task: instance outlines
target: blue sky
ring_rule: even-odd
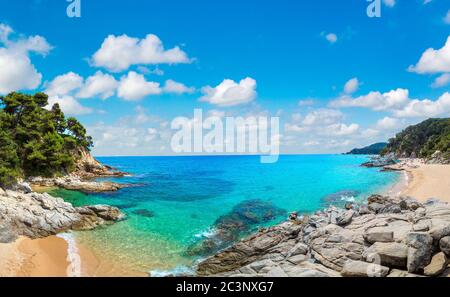
[[[213,114],[239,116],[263,114],[281,117],[281,147],[283,153],[333,153],[387,139],[406,126],[430,117],[444,117],[450,115],[450,43],[446,44],[450,31],[450,2],[445,0],[382,0],[381,18],[369,18],[365,12],[369,3],[364,0],[328,1],[322,0],[282,1],[153,1],[131,0],[127,1],[81,0],[81,18],[69,18],[66,14],[67,1],[63,0],[0,0],[0,35],[2,39],[0,47],[0,94],[12,91],[48,91],[52,102],[59,102],[66,113],[75,115],[86,125],[96,141],[95,155],[149,155],[170,154],[170,121],[177,116],[192,116],[194,107]],[[220,93],[229,89],[238,90],[234,92]]]

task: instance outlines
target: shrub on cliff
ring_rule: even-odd
[[[401,157],[413,157],[430,158],[436,151],[440,151],[447,160],[450,159],[450,118],[445,118],[441,119],[429,119],[416,125],[410,126],[390,140],[388,145],[382,154],[393,153]]]
[[[7,186],[14,182],[18,177],[37,176],[44,176],[48,177],[65,174],[73,170],[76,159],[76,152],[78,148],[90,149],[92,145],[92,138],[86,135],[86,129],[74,118],[66,119],[58,104],[53,105],[51,110],[47,110],[48,102],[48,95],[41,93],[31,95],[16,93],[12,93],[0,98],[0,186]]]

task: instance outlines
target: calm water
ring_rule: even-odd
[[[141,271],[173,269],[185,265],[190,266],[197,257],[187,253],[190,247],[213,235],[216,220],[233,212],[245,213],[246,218],[250,218],[248,206],[242,211],[238,209],[241,204],[250,201],[257,201],[273,207],[278,211],[265,213],[263,221],[255,220],[248,231],[260,225],[274,224],[286,218],[286,214],[291,211],[312,212],[331,203],[347,200],[361,199],[372,193],[383,191],[400,177],[395,173],[360,167],[361,163],[367,160],[367,156],[326,155],[301,156],[281,156],[277,164],[259,164],[259,157],[252,156],[200,157],[110,157],[98,158],[101,162],[115,167],[122,171],[130,173],[134,176],[111,180],[137,185],[115,193],[86,195],[76,192],[57,190],[52,193],[61,197],[78,206],[89,204],[107,204],[117,206],[129,215],[127,220],[114,225],[91,232],[84,232],[77,234],[80,241],[86,243],[98,254],[105,255],[126,263]]]

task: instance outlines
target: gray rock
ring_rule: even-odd
[[[406,267],[407,257],[408,253],[408,249],[406,245],[401,243],[394,243],[396,242],[389,243],[377,242],[374,244],[364,252],[364,257],[368,262],[372,262],[379,263],[384,266],[395,267]]]
[[[347,261],[342,269],[341,274],[344,277],[385,277],[389,272],[389,268],[381,265],[369,263],[361,261]]]
[[[424,268],[424,274],[428,276],[436,276],[444,272],[444,271],[447,267],[448,263],[448,260],[446,256],[443,252],[440,252],[432,257],[431,263]]]
[[[353,210],[348,210],[339,214],[337,218],[336,219],[336,224],[340,226],[342,226],[346,225],[350,223],[355,213]]]
[[[308,251],[308,246],[305,244],[301,242],[299,243],[298,243],[289,251],[287,256],[290,257],[298,255],[306,255]]]
[[[28,194],[7,190],[7,196],[0,196],[0,221],[5,231],[0,231],[2,239],[2,241],[8,242],[13,240],[19,236],[26,236],[33,239],[38,238],[45,237],[72,229],[79,230],[89,230],[101,225],[114,222],[118,218],[123,218],[124,215],[116,208],[107,206],[92,207],[95,211],[91,210],[87,213],[77,208],[59,198],[55,198],[47,194],[30,193]]]
[[[384,207],[384,205],[376,202],[369,204],[368,207],[369,211],[376,212],[374,213],[379,213]]]
[[[408,255],[407,266],[408,272],[413,273],[418,271],[426,266],[430,263],[432,251],[432,246],[433,240],[431,236],[427,233],[421,232],[412,232],[407,235],[406,242],[408,246]]]
[[[300,255],[293,256],[288,258],[287,261],[288,261],[293,264],[295,265],[307,260],[307,256],[305,255],[300,254]]]
[[[447,236],[440,239],[439,247],[440,245],[440,250],[446,254],[448,256],[450,256],[450,236]]]
[[[278,266],[274,266],[267,272],[265,276],[268,277],[288,277],[287,273],[281,268]]]
[[[383,231],[378,232],[374,231],[367,231],[364,235],[365,242],[366,241],[372,244],[376,242],[393,242],[394,240],[394,233],[391,231],[381,232]]]
[[[436,226],[431,229],[429,233],[433,238],[434,242],[438,243],[439,242],[441,238],[445,237],[450,236],[450,223],[446,223],[448,224],[443,224]]]

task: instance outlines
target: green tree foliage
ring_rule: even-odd
[[[437,151],[442,152],[447,159],[450,159],[450,118],[445,118],[443,119],[429,119],[419,124],[407,128],[396,136],[396,137],[390,140],[388,145],[383,153],[394,153],[399,156],[403,156],[407,157],[414,156],[424,158],[429,158]]]
[[[93,145],[92,138],[86,135],[86,129],[74,118],[66,119],[59,105],[55,104],[50,110],[44,109],[48,104],[48,96],[42,92],[32,95],[17,93],[12,93],[4,97],[0,97],[0,186],[10,185],[20,176],[52,176],[65,174],[73,170],[77,155],[77,151],[81,148],[89,150]]]

